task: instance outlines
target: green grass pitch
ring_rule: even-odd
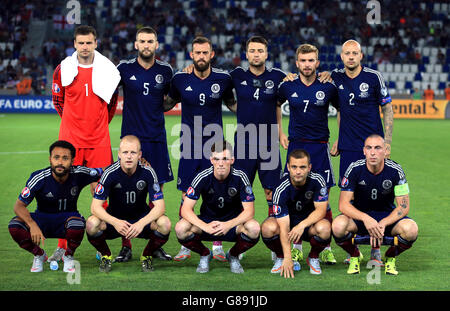
[[[320,276],[310,275],[306,262],[302,262],[302,270],[295,273],[295,279],[285,279],[269,272],[272,265],[269,251],[261,241],[247,253],[242,261],[245,273],[241,275],[231,274],[228,263],[212,262],[210,272],[204,276],[195,272],[199,257],[196,253],[184,263],[155,261],[155,272],[145,274],[140,271],[139,257],[144,246],[144,240],[133,240],[133,258],[130,262],[113,264],[113,270],[108,274],[99,273],[94,249],[85,237],[75,256],[81,265],[80,284],[69,284],[61,267],[59,271],[51,271],[47,263],[43,273],[34,274],[29,272],[32,262],[32,255],[19,248],[10,236],[7,227],[9,220],[14,216],[13,205],[31,172],[48,166],[48,146],[57,139],[60,120],[57,115],[6,114],[0,116],[0,187],[1,191],[0,208],[0,273],[1,277],[0,290],[27,291],[43,290],[82,291],[100,290],[203,291],[241,290],[252,291],[286,290],[290,291],[355,290],[391,291],[418,290],[449,290],[449,241],[450,179],[449,169],[450,143],[450,120],[395,120],[392,150],[392,158],[403,166],[410,186],[411,206],[410,215],[419,225],[419,238],[411,249],[401,255],[397,260],[398,276],[386,276],[383,269],[378,273],[365,268],[370,251],[368,246],[360,247],[366,259],[362,263],[360,275],[346,275],[346,267],[342,264],[345,254],[333,241],[332,247],[338,262],[335,266],[322,266],[323,272]],[[171,220],[173,229],[178,217],[180,194],[174,181],[165,185],[164,190],[166,213]],[[260,183],[257,177],[254,183],[256,218],[260,223],[265,219],[267,208]],[[121,117],[117,115],[110,125],[111,140],[116,160],[120,133]],[[79,210],[87,218],[90,214],[90,194],[87,186],[79,198]],[[177,135],[171,136],[173,126],[181,121],[179,117],[169,116],[166,120],[168,143],[176,147]],[[174,256],[180,246],[172,229],[169,241],[163,248]],[[331,190],[330,202],[334,216],[339,214],[337,205],[339,192],[337,186]],[[56,239],[47,239],[44,249],[50,255],[56,247]],[[336,119],[330,118],[331,141],[335,140],[337,133]],[[120,239],[109,242],[112,251],[115,256],[120,248]],[[231,116],[224,116],[224,124],[235,124],[235,118]],[[339,164],[338,158],[333,158],[334,169],[337,176]],[[309,243],[304,243],[305,257],[310,250]],[[172,160],[175,176],[178,164],[177,160]],[[288,119],[284,117],[284,128],[287,133]],[[282,161],[284,166],[286,153],[282,149]],[[224,246],[227,250],[232,243],[225,242]],[[34,202],[29,209],[34,212]],[[382,247],[383,254],[387,247]]]

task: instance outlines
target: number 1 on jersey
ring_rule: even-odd
[[[89,93],[88,90],[88,85],[86,82],[85,86],[86,92],[86,96],[87,98]]]

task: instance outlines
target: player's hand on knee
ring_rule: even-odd
[[[44,247],[44,242],[45,238],[41,230],[38,225],[34,223],[35,224],[30,225],[30,232],[31,238],[34,244],[39,245],[42,240],[42,244]]]
[[[293,227],[289,233],[288,232],[288,236],[289,242],[293,243],[297,243],[300,239],[303,234],[304,230],[304,228],[298,225],[294,227]]]
[[[128,239],[132,239],[138,236],[143,230],[144,226],[142,225],[138,222],[137,222],[128,227],[128,231],[126,235],[127,240]]]
[[[124,220],[119,220],[114,224],[113,225],[114,227],[118,233],[124,236],[126,236],[128,232],[128,230],[131,225],[131,224]]]

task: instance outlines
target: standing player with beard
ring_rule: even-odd
[[[50,167],[36,171],[32,173],[14,206],[14,212],[18,215],[10,221],[8,228],[12,237],[21,247],[34,255],[31,272],[43,272],[43,265],[48,256],[40,246],[41,241],[43,247],[45,238],[59,238],[68,240],[67,248],[62,256],[64,263],[63,272],[75,272],[73,255],[83,239],[85,228],[85,221],[77,209],[77,201],[82,188],[99,180],[101,170],[79,166],[72,167],[76,153],[75,147],[66,141],[58,140],[49,147],[50,157]],[[37,210],[31,214],[26,207],[32,202],[35,197],[37,202]]]
[[[289,140],[287,156],[288,158],[291,151],[298,149],[306,149],[311,156],[312,171],[321,175],[325,181],[329,192],[331,187],[335,186],[334,174],[331,162],[328,144],[330,134],[328,126],[328,112],[330,104],[338,109],[337,89],[333,83],[323,83],[319,82],[316,72],[319,65],[318,50],[315,46],[308,44],[304,44],[299,46],[296,52],[296,65],[299,71],[299,75],[295,80],[283,82],[279,87],[279,104],[288,101],[290,113],[289,126]],[[327,264],[335,264],[336,261],[329,245],[321,254],[321,261]],[[301,244],[294,244],[293,252],[300,261],[303,257],[301,249]],[[332,220],[332,215],[330,206],[328,204],[326,218],[331,224]],[[287,172],[287,161],[286,163],[285,172]]]
[[[173,71],[170,65],[155,59],[155,53],[159,46],[156,31],[150,27],[141,27],[136,34],[135,48],[139,51],[137,58],[121,61],[117,67],[121,76],[121,81],[119,85],[123,87],[123,96],[124,100],[121,138],[128,135],[137,136],[141,142],[142,154],[141,162],[150,164],[157,174],[161,189],[164,183],[172,181],[173,177],[167,144],[163,105],[164,97],[168,94]],[[122,249],[114,261],[125,262],[132,258],[131,242],[123,239]],[[167,261],[173,258],[162,249],[158,249],[153,256]],[[152,208],[151,201],[149,204]]]
[[[231,77],[228,73],[211,67],[211,61],[214,56],[211,41],[204,37],[196,37],[192,43],[192,51],[190,55],[194,66],[193,75],[185,72],[178,72],[173,77],[170,90],[165,106],[166,111],[171,109],[177,102],[181,101],[182,109],[181,130],[180,137],[181,143],[180,147],[181,157],[179,162],[177,187],[182,193],[181,208],[187,190],[196,174],[210,166],[209,149],[205,144],[211,139],[215,140],[223,138],[222,117],[222,101],[229,107],[233,105],[235,101],[232,91],[232,82]],[[174,259],[178,261],[190,258],[190,250],[183,246]]]
[[[76,50],[72,55],[67,57],[58,65],[53,74],[52,97],[54,106],[61,118],[61,122],[59,134],[59,139],[68,141],[76,147],[76,156],[74,160],[74,165],[81,165],[93,168],[104,168],[113,162],[108,124],[114,116],[117,102],[117,95],[116,88],[120,80],[120,75],[114,64],[104,56],[96,51],[97,46],[96,31],[93,27],[83,25],[76,28],[74,34],[74,46]],[[49,259],[53,261],[59,261],[64,253],[67,242],[60,239],[57,249]],[[93,193],[96,183],[92,183],[91,192]]]
[[[390,158],[393,126],[393,117],[392,100],[388,93],[388,91],[381,73],[377,71],[361,65],[361,61],[363,57],[360,44],[354,40],[348,40],[342,46],[341,58],[344,64],[344,69],[336,70],[332,71],[332,77],[335,84],[338,89],[340,112],[340,121],[338,118],[339,130],[339,138],[334,144],[331,150],[331,155],[336,156],[340,155],[340,168],[339,173],[341,181],[350,164],[353,162],[364,158],[363,150],[365,138],[374,133],[384,137],[386,145],[386,158]],[[371,259],[382,265],[381,256],[379,248],[373,248],[371,252]],[[384,128],[384,133],[380,115],[380,105],[383,114]],[[345,262],[348,263],[348,257]]]

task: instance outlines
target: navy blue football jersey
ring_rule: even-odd
[[[281,179],[279,184],[275,189],[273,195],[273,210],[275,218],[280,218],[288,215],[300,217],[302,219],[306,219],[315,209],[314,202],[324,202],[328,201],[328,192],[325,181],[321,175],[311,172],[310,172],[307,177],[305,184],[298,188],[292,185],[290,178],[288,174]]]
[[[282,82],[278,91],[278,101],[282,103],[288,100],[290,113],[288,132],[290,141],[304,140],[308,140],[328,142],[330,134],[328,126],[328,114],[330,102],[335,108],[339,108],[336,86],[332,83],[322,83],[317,79],[309,86],[305,85],[298,76],[295,80],[291,81]]]
[[[354,192],[354,196],[353,205],[359,210],[364,212],[377,211],[386,211],[390,212],[395,208],[394,201],[395,197],[394,188],[398,185],[402,185],[407,183],[405,174],[401,166],[397,163],[389,159],[384,159],[384,170],[380,173],[375,175],[368,170],[365,159],[353,162],[347,169],[341,183],[341,191],[350,191]]]
[[[73,212],[77,210],[77,201],[80,193],[85,186],[97,181],[100,177],[102,170],[98,169],[89,168],[82,166],[71,167],[68,179],[62,184],[56,181],[53,177],[50,167],[33,172],[27,182],[18,199],[28,205],[36,198],[37,204],[37,210],[46,213]]]
[[[286,75],[284,72],[276,68],[267,69],[259,76],[254,75],[248,68],[237,67],[229,73],[233,80],[233,85],[236,92],[237,102],[237,123],[245,126],[252,124],[256,126],[257,131],[257,135],[251,138],[247,132],[245,138],[245,143],[250,144],[263,145],[270,144],[271,134],[271,125],[277,125],[276,111],[277,103],[277,90],[279,85]],[[268,139],[259,140],[261,130],[266,132],[261,136]],[[275,139],[278,141],[278,127],[275,127],[277,131]]]
[[[155,141],[166,141],[166,136],[163,105],[164,96],[168,94],[173,73],[172,67],[167,63],[156,60],[152,67],[146,70],[138,62],[136,58],[133,59],[121,61],[117,67],[121,76],[121,80],[120,84],[123,88],[123,117],[122,122],[121,137],[128,135],[134,135],[138,137],[142,140]]]
[[[232,91],[233,87],[231,77],[227,72],[212,68],[209,76],[203,80],[199,78],[193,73],[189,74],[184,72],[177,72],[173,77],[169,94],[170,97],[175,100],[181,100],[181,123],[188,126],[191,132],[192,137],[203,137],[204,141],[214,135],[214,133],[204,134],[203,131],[207,125],[219,125],[221,133],[216,133],[223,136],[222,121],[222,103],[224,99],[232,99],[234,95]],[[194,117],[201,117],[201,130],[200,123],[196,124],[196,128],[194,130]]]
[[[380,107],[392,102],[383,78],[380,72],[363,66],[361,73],[356,77],[352,79],[347,76],[344,69],[337,69],[332,72],[331,76],[338,90],[340,111],[341,118],[340,123],[338,147],[342,150],[346,150],[359,151],[363,149],[365,139],[372,134],[377,134],[384,137],[384,133],[380,115]]]
[[[146,201],[148,193],[150,202],[163,199],[163,194],[160,188],[156,174],[152,168],[144,165],[138,164],[137,168],[134,174],[129,177],[121,168],[120,161],[117,161],[107,168],[106,168],[94,192],[94,198],[101,200],[105,200],[109,197],[109,205],[107,210],[109,214],[120,219],[136,219],[141,218],[151,211]]]
[[[242,202],[253,202],[255,199],[251,185],[246,174],[242,171],[232,167],[229,176],[223,181],[218,180],[214,177],[213,166],[199,173],[193,180],[191,186],[187,190],[186,194],[190,199],[197,200],[202,196],[202,202],[200,210],[200,215],[205,215],[216,220],[226,220],[234,218],[242,212],[243,207]]]

